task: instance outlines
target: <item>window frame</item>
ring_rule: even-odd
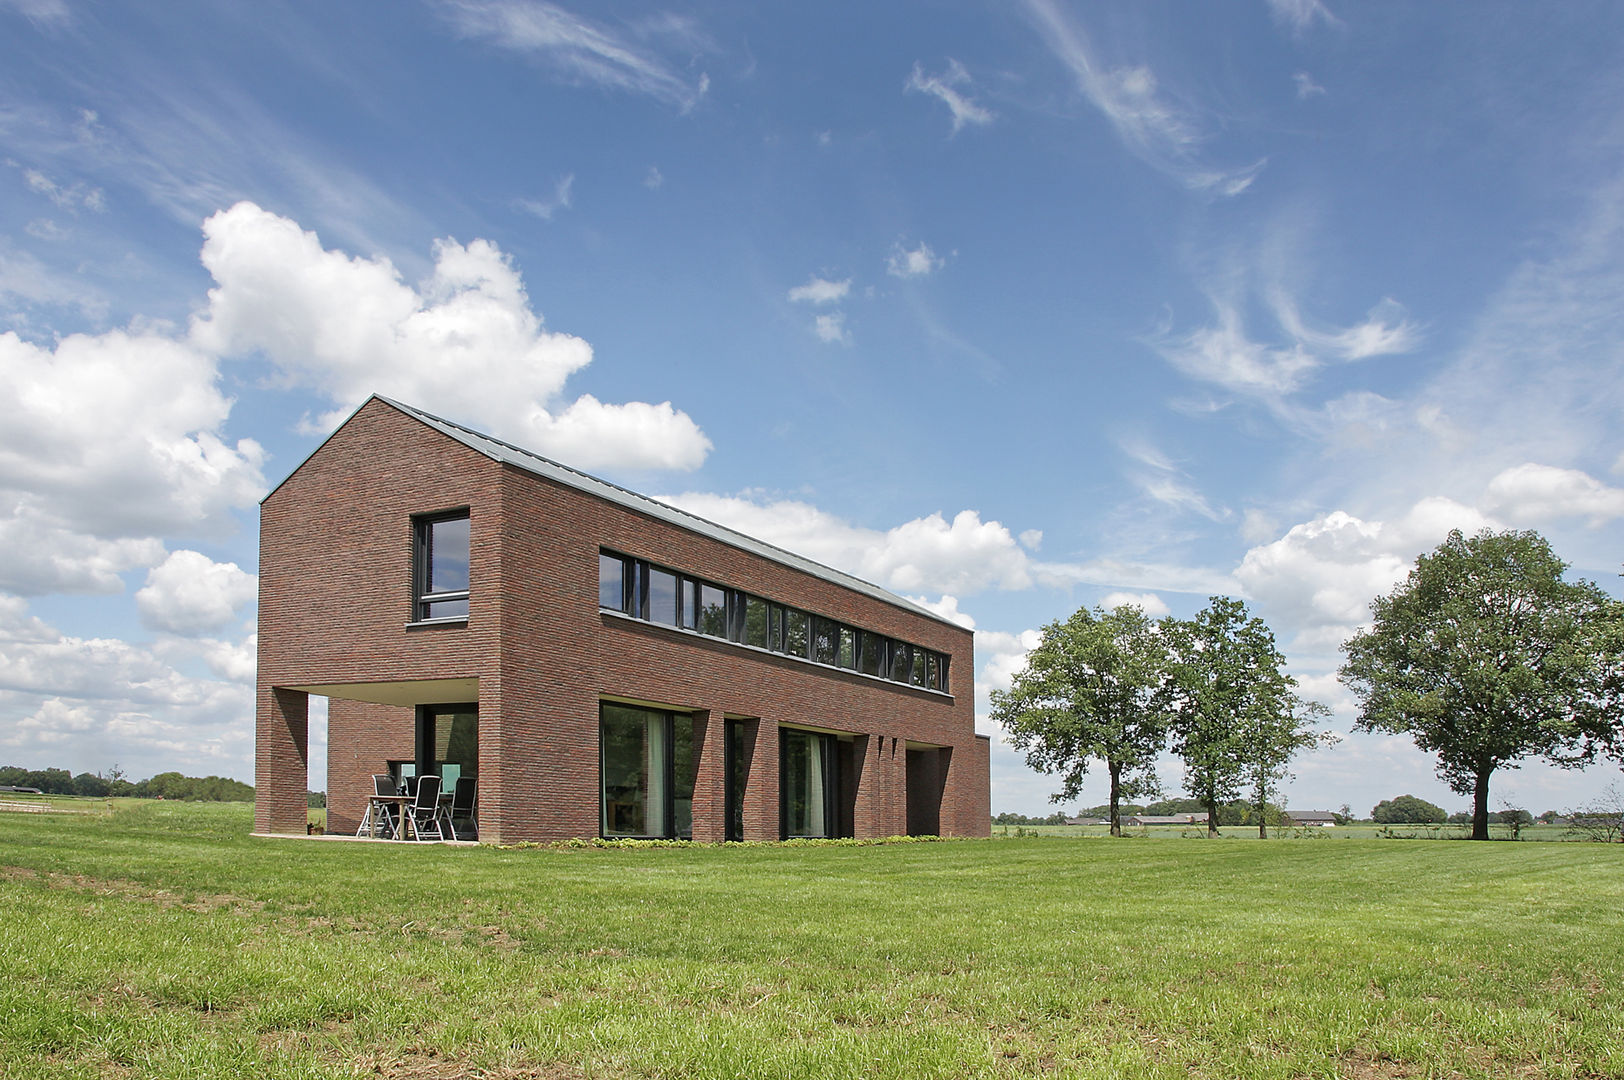
[[[455,615],[429,615],[431,604],[470,601],[473,570],[473,537],[471,507],[453,509],[412,516],[413,540],[413,580],[412,623],[441,623],[466,622],[470,616],[468,611]],[[432,535],[435,524],[465,519],[469,524],[469,589],[430,591],[432,564]]]

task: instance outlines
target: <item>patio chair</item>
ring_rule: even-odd
[[[359,837],[366,836],[376,836],[380,831],[389,839],[398,834],[399,825],[397,804],[380,802],[369,799],[366,811],[355,835]],[[375,796],[393,796],[397,794],[392,776],[385,774],[373,776]]]
[[[443,825],[448,824],[441,809],[439,797],[440,777],[430,774],[418,778],[414,799],[409,808],[409,813],[414,836],[418,841],[447,839],[446,830]]]
[[[470,777],[459,777],[454,786],[449,818],[453,839],[477,839],[477,821],[475,816],[476,788],[475,778]]]

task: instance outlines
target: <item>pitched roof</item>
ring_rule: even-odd
[[[667,504],[564,465],[523,448],[376,393],[368,401],[376,399],[485,456],[706,537],[850,589],[937,622],[963,630],[961,625],[945,618],[915,602],[846,573]]]

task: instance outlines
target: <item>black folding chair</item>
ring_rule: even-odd
[[[443,825],[445,819],[440,807],[439,793],[440,789],[440,776],[430,774],[418,778],[413,802],[410,805],[409,812],[413,835],[419,841],[447,839]]]
[[[471,777],[459,777],[454,787],[449,822],[454,839],[477,839],[476,800],[476,786],[475,779]]]
[[[395,838],[399,833],[400,822],[398,812],[399,803],[374,798],[369,800],[367,809],[356,832],[356,836],[375,836],[381,831],[386,838]],[[398,795],[393,780],[388,774],[373,774],[375,796],[392,797]]]

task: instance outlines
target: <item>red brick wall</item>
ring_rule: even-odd
[[[473,676],[479,678],[481,838],[511,840],[596,835],[599,827],[598,702],[607,695],[704,715],[695,801],[695,837],[720,838],[724,716],[757,718],[745,802],[746,839],[778,837],[778,724],[850,732],[861,757],[852,823],[857,836],[893,835],[907,828],[906,740],[952,747],[939,816],[943,833],[985,836],[990,830],[986,742],[974,737],[970,633],[512,467],[501,466],[379,401],[372,401],[264,503],[261,521],[261,711],[262,829],[282,827],[270,807],[288,782],[287,744],[267,697],[270,686]],[[600,612],[596,601],[600,545],[951,655],[952,697],[826,668]],[[470,505],[473,551],[468,625],[406,630],[411,615],[412,515]],[[344,821],[362,805],[379,758],[410,756],[410,712],[335,703],[329,726],[329,801]],[[390,751],[405,730],[406,754]]]

